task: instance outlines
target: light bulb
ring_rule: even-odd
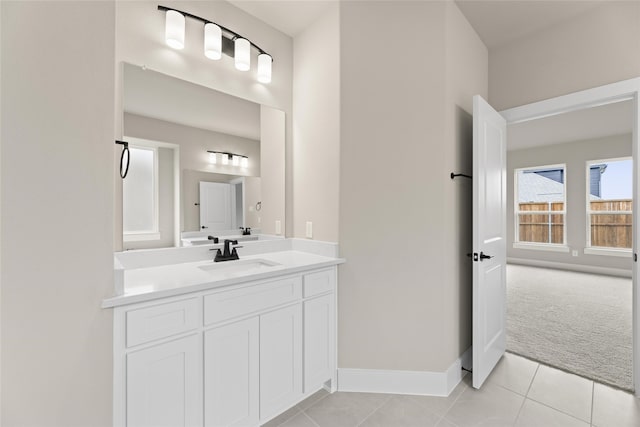
[[[217,162],[217,154],[214,152],[209,152],[209,160],[210,164],[216,164]]]
[[[165,38],[167,45],[175,49],[184,49],[185,31],[185,16],[174,10],[168,10],[166,13],[166,17]]]
[[[236,155],[233,155],[232,160],[233,167],[234,166],[239,166],[240,162],[240,156]]]
[[[272,67],[272,57],[266,53],[262,53],[258,55],[258,65],[257,78],[259,82],[264,83],[271,83]]]
[[[228,165],[229,163],[229,155],[225,153],[223,153],[221,154],[222,158],[222,164],[224,165]]]
[[[241,159],[241,167],[243,168],[247,168],[248,166],[248,157],[244,156]]]
[[[208,58],[213,60],[217,60],[221,59],[222,53],[222,34],[221,29],[218,25],[211,23],[206,23],[204,27],[204,55]]]
[[[237,38],[234,43],[235,49],[235,55],[234,53],[235,61],[235,66],[238,70],[243,71],[248,71],[250,68],[250,43],[247,39],[241,38]]]

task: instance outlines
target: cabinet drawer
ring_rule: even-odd
[[[334,269],[328,269],[312,273],[305,274],[303,279],[304,283],[304,298],[330,291],[334,290]]]
[[[208,325],[255,312],[267,309],[272,307],[301,299],[301,277],[293,277],[269,282],[234,290],[207,295],[204,298],[204,324]]]
[[[194,329],[198,328],[198,307],[196,298],[189,299],[132,310],[126,313],[126,346],[130,347],[167,337]]]

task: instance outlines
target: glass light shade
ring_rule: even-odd
[[[207,23],[204,27],[204,55],[208,58],[213,60],[217,60],[221,59],[222,53],[222,34],[221,29],[218,25],[211,23]]]
[[[241,38],[237,38],[234,43],[235,51],[235,66],[238,70],[243,71],[248,71],[250,68],[250,43],[248,40]]]
[[[209,155],[209,163],[212,164],[216,164],[217,162],[217,154],[212,152],[210,152]]]
[[[184,49],[185,31],[185,16],[178,12],[173,10],[168,10],[166,13],[166,17],[165,38],[167,45],[175,49]]]
[[[232,160],[233,167],[234,166],[239,166],[240,162],[240,156],[236,155],[233,155]]]
[[[247,168],[248,166],[248,157],[242,157],[241,160],[241,167],[243,168]]]
[[[228,165],[229,163],[229,156],[230,155],[222,153],[224,154],[221,154],[222,158],[222,164],[224,165]]]
[[[258,56],[258,65],[257,78],[259,82],[264,83],[271,83],[272,67],[272,57],[267,54],[263,53]]]

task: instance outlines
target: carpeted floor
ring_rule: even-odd
[[[512,352],[570,372],[624,389],[632,390],[632,279],[514,265],[507,265],[507,349]]]

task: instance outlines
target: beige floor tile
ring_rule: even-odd
[[[594,388],[593,409],[593,416],[592,425],[599,427],[635,427],[640,426],[640,399],[636,398],[631,394],[600,384],[596,383]]]
[[[492,427],[513,426],[523,401],[524,397],[504,388],[489,383],[485,383],[480,390],[471,388],[467,388],[456,401],[453,406],[444,417],[459,427]]]
[[[506,353],[496,366],[488,378],[489,382],[506,388],[524,396],[526,395],[539,364],[525,358],[510,353]]]
[[[591,410],[593,381],[549,367],[544,365],[540,365],[534,379],[527,397],[587,422],[591,422]]]
[[[304,410],[312,406],[320,400],[325,397],[329,395],[329,391],[328,393],[325,389],[320,389],[319,391],[313,394],[298,404],[296,405],[300,410]]]
[[[280,426],[283,427],[317,427],[315,423],[304,413],[300,412],[300,413]]]
[[[449,422],[446,418],[442,418],[436,425],[436,427],[458,427],[450,421]]]
[[[589,424],[585,422],[532,400],[526,399],[516,422],[515,426],[520,427],[589,427]]]
[[[365,420],[360,426],[365,427],[434,427],[442,417],[428,410],[411,399],[407,396],[394,396]]]
[[[321,427],[355,427],[376,410],[390,399],[392,395],[367,393],[336,392],[322,399],[314,405],[304,411],[313,421]]]
[[[301,412],[296,406],[294,406],[265,424],[262,425],[262,427],[278,427],[286,421],[292,418]]]
[[[461,381],[451,393],[448,397],[424,396],[407,396],[427,409],[439,415],[443,416],[453,405],[456,400],[468,386],[464,381]]]

